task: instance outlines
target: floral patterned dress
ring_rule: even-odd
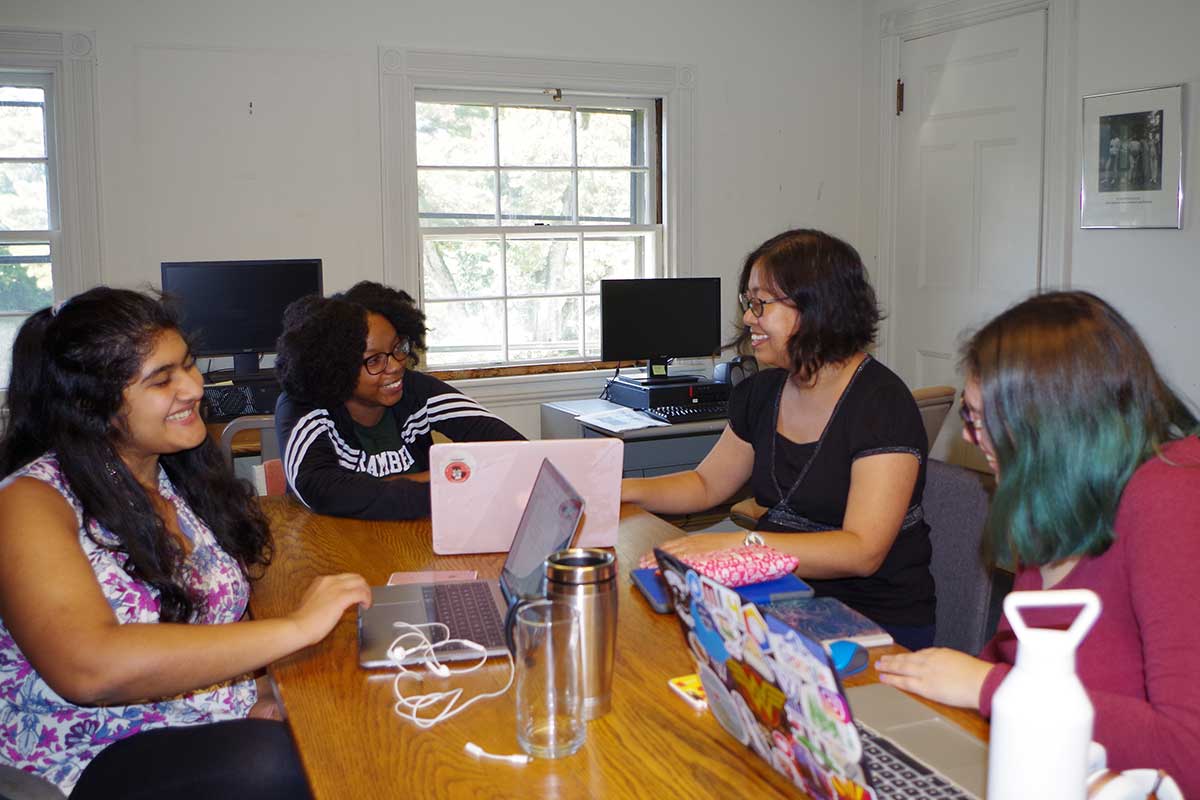
[[[225,683],[151,703],[122,706],[77,706],[59,696],[33,669],[0,618],[0,762],[43,776],[69,794],[88,763],[107,745],[141,731],[170,726],[187,726],[245,717],[257,698],[253,679]],[[210,529],[193,513],[160,466],[159,494],[175,506],[182,531],[194,545],[184,564],[181,582],[195,599],[197,624],[221,624],[240,620],[248,601],[248,584],[236,561],[220,548]],[[0,487],[18,477],[32,477],[52,485],[73,506],[79,523],[79,542],[119,623],[153,623],[159,620],[158,591],[130,577],[123,568],[127,555],[98,545],[94,539],[115,545],[117,537],[92,520],[84,530],[81,504],[69,486],[52,451],[12,474]]]

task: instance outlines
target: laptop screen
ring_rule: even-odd
[[[506,598],[510,603],[515,599],[541,596],[544,578],[544,561],[549,555],[570,545],[583,513],[583,499],[549,460],[544,458],[518,526],[501,575],[501,584]]]

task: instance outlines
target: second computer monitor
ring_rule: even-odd
[[[601,340],[602,360],[609,361],[648,360],[647,376],[650,381],[667,378],[666,364],[670,358],[710,356],[720,351],[720,278],[675,278],[671,279],[613,279],[601,281]]]

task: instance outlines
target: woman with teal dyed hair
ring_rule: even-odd
[[[1118,312],[1098,297],[1084,292],[1054,292],[1035,296],[1007,310],[976,333],[964,348],[963,437],[980,448],[997,475],[997,487],[986,528],[985,549],[998,564],[1016,570],[1014,590],[1089,589],[1100,595],[1103,612],[1077,653],[1077,670],[1096,710],[1094,738],[1107,748],[1110,768],[1160,767],[1174,776],[1187,797],[1200,795],[1200,682],[1192,676],[1200,644],[1200,596],[1193,585],[1200,560],[1200,442],[1196,417],[1162,380],[1138,334]],[[880,658],[877,664],[881,681],[948,704],[978,709],[988,717],[993,695],[1016,659],[1016,639],[1004,620],[978,658],[942,647]],[[1046,614],[1027,621],[1040,627],[1065,627],[1076,614],[1075,609],[1045,609]]]

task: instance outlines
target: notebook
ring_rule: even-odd
[[[508,610],[520,600],[544,595],[544,561],[549,555],[570,545],[583,513],[584,501],[551,461],[543,459],[530,489],[499,581],[445,581],[372,587],[372,607],[358,611],[359,664],[367,668],[393,665],[387,652],[397,636],[397,621],[417,625],[440,621],[448,627],[448,636],[433,627],[425,630],[431,641],[466,639],[484,646],[488,656],[503,654],[507,650],[504,623]],[[448,661],[478,658],[478,650],[446,648],[438,649],[439,660]],[[415,654],[410,662],[421,659]]]
[[[430,451],[430,469],[433,551],[439,555],[502,552],[508,551],[533,481],[543,460],[548,458],[581,495],[586,509],[577,545],[581,547],[608,547],[616,545],[623,466],[623,442],[617,438],[599,437],[584,439],[450,443],[434,444]]]
[[[867,647],[887,646],[893,643],[893,637],[875,622],[833,597],[815,597],[806,599],[770,600],[771,613],[788,626],[824,644],[837,640],[850,640]]]
[[[744,603],[735,591],[697,573],[666,552],[654,550],[713,715],[724,730],[763,759],[799,789],[820,800],[899,798],[978,798],[986,789],[987,745],[904,693],[881,684],[855,688],[850,695],[843,689],[827,650],[816,640],[788,626],[772,612],[772,604]]]

